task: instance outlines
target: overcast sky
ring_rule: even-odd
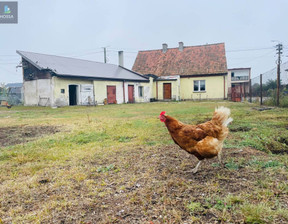
[[[282,42],[284,47],[283,62],[288,61],[288,1],[284,0],[200,0],[179,0],[175,1],[167,0],[108,0],[104,1],[90,0],[40,0],[18,0],[18,24],[0,24],[0,83],[22,82],[22,72],[21,68],[16,71],[16,66],[20,60],[20,56],[15,53],[19,50],[73,57],[103,62],[103,47],[107,47],[108,63],[118,64],[118,50],[124,50],[124,66],[131,70],[138,51],[162,48],[162,43],[167,43],[169,47],[178,47],[178,42],[183,41],[185,46],[190,46],[225,42],[228,68],[252,67],[252,78],[275,67],[276,53],[274,40]]]

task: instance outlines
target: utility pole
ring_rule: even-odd
[[[276,106],[279,106],[280,90],[281,85],[280,82],[280,72],[281,56],[283,47],[284,46],[280,43],[276,45],[278,57],[277,64],[277,97]]]
[[[106,47],[102,47],[104,48],[104,63],[108,62],[107,61],[106,54]]]
[[[262,74],[260,74],[260,105],[264,104],[263,103],[262,97],[263,99],[262,93],[263,89],[262,91]]]

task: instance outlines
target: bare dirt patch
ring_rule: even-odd
[[[43,217],[41,223],[149,223],[157,224],[164,223],[246,223],[240,207],[246,199],[251,203],[258,203],[268,189],[272,197],[265,197],[265,203],[276,204],[272,201],[276,198],[286,210],[288,198],[285,189],[277,187],[278,184],[287,182],[287,176],[280,172],[275,172],[270,168],[265,168],[265,164],[273,164],[269,155],[251,148],[237,149],[223,149],[223,165],[219,164],[217,159],[207,160],[201,165],[198,173],[194,174],[191,171],[198,161],[195,157],[173,145],[169,146],[156,146],[151,148],[141,147],[116,151],[107,154],[104,158],[98,156],[82,159],[79,164],[74,164],[61,165],[35,178],[34,183],[27,184],[29,191],[22,190],[16,193],[10,190],[2,189],[3,199],[1,203],[2,209],[6,215],[2,216],[3,221],[11,222],[10,211],[21,205],[21,215],[26,215],[43,211],[43,204],[48,212]],[[229,194],[235,197],[232,207],[225,200]],[[284,219],[279,218],[273,223],[285,223]],[[78,169],[85,178],[81,178],[74,171]],[[57,209],[53,206],[56,202],[52,200],[57,200]],[[266,185],[264,189],[261,185],[262,181]],[[60,171],[63,175],[55,176]],[[17,197],[17,201],[11,199]],[[32,223],[28,219],[26,223]],[[271,178],[272,182],[266,178]]]
[[[60,128],[56,126],[27,126],[24,125],[20,126],[16,126],[6,127],[0,128],[0,147],[4,147],[14,145],[31,141],[46,135],[54,134],[60,131]]]
[[[200,223],[222,223],[222,211],[225,206],[223,200],[228,194],[236,195],[249,194],[259,180],[263,179],[269,172],[263,168],[259,170],[244,166],[240,166],[236,169],[230,169],[225,166],[232,160],[238,165],[240,160],[248,162],[256,157],[260,160],[268,160],[268,154],[250,148],[246,148],[242,150],[236,149],[225,149],[223,155],[224,164],[217,166],[214,165],[218,163],[217,159],[208,160],[203,163],[198,173],[194,174],[191,171],[198,161],[194,156],[190,155],[174,146],[156,148],[152,151],[147,151],[140,148],[130,153],[126,158],[128,164],[126,168],[118,162],[120,158],[114,161],[106,161],[106,164],[114,163],[116,168],[123,171],[118,173],[108,172],[95,177],[91,176],[98,183],[103,177],[107,186],[102,190],[105,196],[98,198],[97,202],[85,208],[86,212],[84,220],[89,223],[99,222],[100,223],[108,223],[112,222],[119,223],[192,223],[191,215]],[[231,212],[230,216],[232,220],[239,223],[244,222],[244,217],[235,213]],[[200,208],[192,213],[187,207],[190,202],[202,204]],[[287,195],[280,195],[279,198],[283,201],[287,199]],[[274,178],[284,182],[282,174]]]

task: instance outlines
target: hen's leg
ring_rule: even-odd
[[[191,170],[193,171],[191,172],[196,173],[198,170],[199,165],[200,167],[201,161],[199,161],[194,169]]]
[[[220,164],[222,164],[221,156],[222,154],[223,142],[220,146],[220,150],[219,148],[217,156]]]
[[[220,151],[217,156],[219,161],[219,163],[223,164],[222,163],[221,156],[221,151]]]

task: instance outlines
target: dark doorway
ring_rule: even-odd
[[[163,86],[164,99],[171,99],[171,83],[164,83]]]
[[[115,104],[117,103],[116,98],[116,86],[107,86],[107,100],[108,104]]]
[[[77,85],[69,85],[69,104],[70,106],[77,105]]]
[[[130,103],[134,103],[134,85],[128,85],[128,102]]]

